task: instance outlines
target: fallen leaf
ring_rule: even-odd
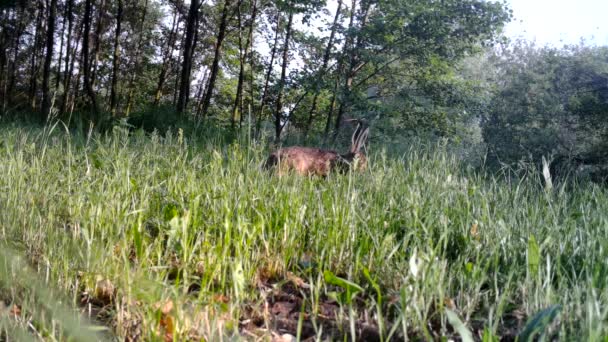
[[[161,315],[160,319],[159,324],[160,329],[163,334],[163,340],[166,342],[173,342],[174,325],[172,316],[169,314],[173,311],[174,305],[173,300],[168,300],[164,302],[158,302],[153,305],[154,309],[160,311]]]
[[[303,279],[297,276],[291,272],[287,272],[287,279],[292,282],[292,283],[298,287],[306,289],[310,288],[310,285],[306,283]]]
[[[165,315],[169,314],[172,310],[174,306],[173,302],[170,300],[166,300],[168,301],[162,302],[164,303],[158,302],[153,305],[154,309],[159,310],[160,310],[161,313]]]
[[[101,301],[102,303],[107,304],[111,303],[114,299],[116,289],[110,280],[106,279],[101,279],[103,280],[98,280],[96,284],[94,294],[95,292],[95,298]]]
[[[164,330],[164,334],[163,338],[165,342],[172,342],[173,338],[174,326],[172,317],[170,315],[162,314],[161,316],[160,323],[161,329]]]
[[[213,297],[213,301],[215,302],[227,304],[229,302],[230,298],[222,294],[214,294]]]
[[[448,308],[452,310],[454,310],[456,307],[454,300],[452,298],[446,297],[444,300],[444,305]]]
[[[276,316],[285,317],[285,318],[290,316],[288,315],[295,309],[296,305],[295,303],[287,302],[276,302],[272,307],[272,314]]]
[[[20,307],[15,304],[13,304],[9,312],[10,312],[10,314],[16,317],[17,316],[21,316],[21,311]]]
[[[471,228],[470,233],[474,238],[478,238],[479,236],[478,227],[478,223],[474,223]]]

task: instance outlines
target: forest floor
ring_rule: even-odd
[[[292,176],[278,177],[259,168],[268,151],[243,139],[226,144],[211,133],[194,136],[149,134],[118,129],[103,135],[72,134],[56,126],[43,129],[10,124],[0,128],[0,339],[77,340],[99,339],[180,341],[185,340],[354,340],[379,341],[411,339],[416,340],[525,340],[542,334],[551,339],[597,340],[608,335],[608,190],[597,185],[572,182],[545,189],[538,173],[531,166],[492,175],[466,166],[442,147],[413,146],[399,158],[390,158],[377,146],[371,146],[370,169],[362,173],[333,174],[325,179]]]

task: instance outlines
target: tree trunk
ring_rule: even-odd
[[[57,0],[50,0],[50,4],[48,10],[47,28],[46,47],[46,54],[44,64],[42,89],[43,95],[41,115],[41,118],[44,122],[50,116],[52,101],[50,94],[50,82],[51,64],[53,55],[55,26],[56,12]]]
[[[322,65],[317,74],[317,78],[315,81],[315,92],[304,131],[304,137],[306,138],[308,134],[313,121],[317,105],[318,97],[320,89],[320,83],[321,83],[319,79],[323,77],[326,72],[330,57],[334,39],[335,35],[338,25],[339,18],[342,5],[342,0],[338,0],[338,6],[335,15],[331,30],[330,36],[328,42],[324,55]]]
[[[110,110],[113,117],[117,117],[118,98],[117,94],[118,74],[119,70],[120,50],[120,39],[122,22],[123,10],[123,0],[117,0],[118,4],[116,19],[116,25],[114,41],[113,64],[112,76],[111,85],[110,106]]]
[[[207,84],[209,74],[207,70],[205,70],[203,74],[203,76],[200,82],[199,87],[198,93],[196,95],[197,104],[196,105],[196,118],[199,118],[201,114],[202,110],[202,103],[205,85]]]
[[[17,71],[18,67],[17,65],[20,47],[21,38],[25,29],[26,25],[26,10],[23,6],[19,6],[19,11],[16,15],[18,19],[17,30],[16,34],[14,35],[13,46],[13,56],[10,69],[6,71],[10,72],[10,75],[7,88],[5,92],[5,98],[3,99],[2,110],[4,112],[8,103],[10,102],[10,98],[14,93],[14,89],[17,77]]]
[[[215,83],[219,69],[219,64],[221,57],[221,52],[222,44],[226,34],[226,30],[228,19],[229,10],[230,4],[230,0],[225,0],[223,8],[222,13],[220,24],[217,36],[215,47],[214,57],[210,73],[209,80],[208,84],[205,91],[205,95],[203,99],[202,110],[203,116],[206,117],[208,113],[212,95],[214,90]]]
[[[132,71],[131,69],[131,75],[127,89],[128,88],[127,106],[125,112],[125,116],[129,116],[132,108],[134,99],[135,84],[136,76],[140,73],[139,68],[141,51],[143,42],[144,32],[144,26],[147,14],[148,4],[148,0],[144,1],[144,7],[140,24],[138,36],[138,40],[135,51],[134,60],[134,66]]]
[[[159,75],[157,86],[155,93],[154,105],[158,105],[162,97],[164,84],[167,78],[167,73],[171,65],[171,55],[175,48],[175,44],[177,40],[177,31],[181,17],[178,21],[178,11],[176,7],[173,16],[172,27],[168,39],[168,46],[163,55],[163,60],[161,68]]]
[[[260,102],[260,108],[257,116],[256,125],[256,132],[259,133],[261,126],[261,122],[263,118],[263,114],[268,95],[269,84],[275,58],[278,46],[280,31],[281,14],[279,10],[277,13],[277,21],[275,33],[275,37],[271,53],[268,69],[266,73],[264,87],[262,92],[262,96]]]
[[[69,101],[70,88],[74,65],[76,58],[77,44],[73,47],[71,47],[73,28],[73,0],[67,0],[68,14],[67,13],[68,25],[68,33],[66,51],[66,59],[65,63],[63,93],[61,104],[61,108],[60,113],[65,114],[66,113]],[[80,37],[82,33],[83,23],[81,23],[77,32],[76,42],[80,41]]]
[[[8,79],[8,66],[9,60],[8,56],[9,50],[10,38],[7,32],[8,30],[4,27],[0,33],[0,87],[2,91],[1,97],[3,105],[1,110],[0,108],[0,115],[4,112]],[[11,14],[9,9],[0,14],[0,20],[5,21],[9,21]],[[16,9],[15,11],[15,17],[16,15]]]
[[[340,79],[339,75],[336,78],[334,86],[330,103],[330,107],[328,111],[326,123],[324,131],[324,141],[326,141],[329,135],[329,133],[331,125],[331,121],[336,104],[337,97],[337,93],[339,88]],[[341,69],[341,67],[339,66],[336,73],[339,74],[339,73]]]
[[[177,112],[183,115],[186,110],[186,107],[188,102],[190,87],[190,80],[192,65],[192,61],[194,44],[193,44],[195,32],[197,28],[199,5],[199,0],[191,0],[186,27],[186,35],[183,50],[183,57],[179,92],[179,96],[177,104]]]
[[[257,1],[253,0],[252,6],[252,10],[250,19],[251,23],[249,26],[249,30],[247,35],[247,39],[245,43],[244,51],[241,50],[239,75],[237,87],[237,92],[233,108],[233,117],[235,119],[237,108],[240,119],[240,123],[242,125],[244,108],[243,91],[245,79],[245,66],[248,55],[250,57],[250,61],[251,63],[250,48],[252,44],[254,26],[257,15]],[[240,9],[239,12],[239,46],[241,49],[241,30],[242,28],[240,16]]]
[[[38,0],[37,16],[34,37],[34,41],[33,50],[31,55],[30,70],[31,71],[30,78],[30,95],[31,107],[35,112],[37,105],[36,97],[37,93],[37,80],[39,68],[37,64],[37,58],[39,53],[41,36],[42,34],[42,21],[44,9],[44,5],[42,0]]]
[[[356,72],[355,69],[359,59],[358,51],[361,43],[361,36],[360,32],[366,27],[371,1],[367,1],[362,3],[360,25],[355,37],[351,36],[350,44],[345,45],[344,54],[348,56],[350,61],[346,74],[345,82],[343,86],[342,95],[335,124],[334,140],[337,138],[342,120],[343,114],[350,105],[352,93],[352,86]],[[356,4],[356,0],[353,0],[353,7],[349,26],[352,25]],[[351,45],[353,49],[349,49]]]
[[[279,86],[276,104],[275,115],[275,138],[277,142],[280,141],[280,136],[283,125],[284,126],[281,122],[282,116],[282,100],[283,92],[285,84],[287,68],[289,60],[289,45],[291,34],[293,19],[293,12],[290,12],[287,25],[284,45],[283,52],[283,56],[281,72],[281,77],[278,86]]]
[[[65,9],[63,15],[62,26],[60,36],[61,37],[60,44],[60,48],[58,57],[57,62],[57,66],[55,84],[55,94],[57,91],[61,83],[61,72],[63,59],[64,47],[65,38],[66,22],[68,7],[66,3]]]
[[[91,75],[91,85],[95,90],[95,85],[97,78],[97,74],[99,61],[100,43],[101,43],[102,27],[103,14],[105,11],[105,0],[101,0],[98,9],[98,16],[96,21],[95,38],[95,43],[93,51],[93,56],[92,67],[93,69]]]
[[[238,35],[239,59],[239,73],[237,85],[237,89],[235,99],[233,105],[231,119],[231,128],[234,129],[236,124],[236,119],[237,115],[242,116],[242,105],[241,96],[243,84],[244,74],[244,58],[242,32],[242,14],[241,10],[242,0],[239,0],[237,6]]]
[[[85,91],[89,99],[94,116],[94,119],[97,120],[98,110],[96,98],[91,82],[90,57],[89,58],[91,20],[92,14],[92,0],[86,0],[85,4],[84,23],[83,39],[82,50],[82,66],[84,78],[83,80]]]

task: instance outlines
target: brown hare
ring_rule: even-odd
[[[369,128],[364,126],[360,120],[352,120],[358,123],[357,127],[351,139],[351,144],[350,151],[345,154],[340,154],[334,151],[314,148],[295,146],[283,148],[271,153],[264,165],[266,169],[274,167],[278,168],[278,174],[281,175],[293,169],[298,175],[311,175],[326,176],[333,170],[344,172],[350,169],[361,171],[365,170],[367,166],[367,159],[365,155],[361,150],[367,140]]]

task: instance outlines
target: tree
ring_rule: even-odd
[[[314,95],[304,130],[304,137],[307,136],[313,121],[315,113],[317,109],[320,87],[321,83],[320,79],[322,79],[327,71],[328,65],[331,55],[332,48],[334,47],[334,42],[337,30],[343,2],[342,0],[338,0],[338,4],[332,25],[330,34],[323,58],[322,64],[317,74],[317,78],[314,84]]]
[[[122,30],[123,3],[123,0],[118,0],[117,5],[116,24],[114,40],[113,64],[112,71],[111,91],[110,110],[113,116],[117,116],[118,98],[118,93],[117,89],[119,68],[120,62],[120,37]]]
[[[519,41],[512,46],[491,56],[488,68],[492,68],[497,71],[493,79],[496,89],[486,107],[482,122],[484,140],[488,144],[489,164],[512,163],[525,159],[538,163],[542,157],[553,157],[555,167],[578,168],[585,166],[594,169],[598,176],[608,176],[608,123],[606,119],[608,108],[608,47],[571,46],[561,49],[546,47],[539,48]]]
[[[90,50],[90,35],[92,12],[92,0],[85,0],[85,11],[83,21],[84,27],[82,49],[82,66],[84,77],[83,81],[85,90],[91,104],[91,108],[95,116],[95,120],[98,120],[97,115],[99,112],[95,93],[92,87],[91,79]]]
[[[237,6],[238,10],[237,16],[238,20],[238,30],[239,34],[238,38],[239,52],[239,70],[237,88],[231,116],[231,125],[234,129],[236,122],[237,115],[242,123],[243,115],[243,90],[245,79],[245,65],[247,56],[250,56],[249,49],[252,44],[254,27],[257,14],[257,0],[253,0],[248,33],[244,47],[242,41],[243,39],[242,34],[243,28],[241,8],[242,4],[240,0]]]
[[[37,104],[37,93],[39,65],[38,64],[39,59],[42,48],[41,44],[42,40],[42,36],[44,9],[44,5],[42,0],[38,0],[37,2],[35,34],[34,35],[34,43],[32,48],[30,70],[30,92],[29,96],[32,110],[36,110]]]
[[[183,54],[181,74],[181,79],[179,89],[179,98],[177,104],[177,112],[181,114],[185,112],[189,96],[190,86],[190,77],[192,66],[192,62],[194,46],[193,42],[195,33],[197,29],[199,6],[199,0],[191,0],[190,9],[188,15],[186,29],[185,44],[182,52]]]
[[[276,23],[275,33],[274,40],[270,54],[270,58],[264,80],[264,84],[261,98],[260,102],[260,106],[257,117],[256,124],[256,132],[260,132],[261,123],[263,119],[265,106],[267,102],[270,83],[271,76],[276,55],[278,47],[280,34],[281,14],[279,10],[277,10]]]
[[[283,112],[282,114],[283,107],[282,100],[286,77],[286,73],[287,67],[289,60],[289,45],[291,34],[294,13],[290,11],[288,18],[284,43],[282,60],[281,75],[279,82],[278,89],[274,119],[275,127],[275,137],[276,141],[280,140],[281,131],[283,127]]]
[[[219,64],[221,57],[222,45],[226,35],[226,30],[228,22],[228,18],[231,5],[231,0],[225,0],[223,5],[219,28],[218,29],[214,52],[214,56],[210,72],[209,80],[205,92],[202,105],[202,112],[203,116],[207,116],[208,111],[213,93],[219,69]]]
[[[54,42],[55,24],[56,14],[57,0],[50,0],[50,5],[48,9],[47,28],[46,51],[43,74],[43,82],[42,86],[43,90],[43,97],[41,114],[41,118],[45,121],[50,114],[51,110],[50,81],[51,65],[54,47]]]
[[[158,77],[157,88],[156,86],[154,104],[157,105],[159,104],[163,93],[163,88],[167,79],[167,74],[169,70],[171,61],[171,55],[175,49],[175,45],[177,40],[179,24],[182,18],[178,16],[178,12],[179,2],[175,7],[173,15],[172,23],[170,32],[168,35],[166,47],[163,57],[162,61],[161,70]]]

